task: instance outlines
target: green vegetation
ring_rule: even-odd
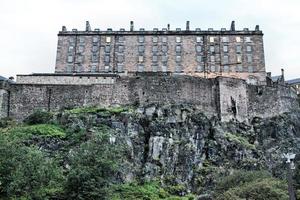
[[[249,143],[247,139],[247,138],[233,134],[229,133],[225,133],[224,135],[227,140],[229,140],[229,141],[241,146],[249,149],[255,149],[255,145]]]
[[[44,111],[42,110],[36,110],[35,112],[30,115],[26,118],[25,118],[24,122],[27,124],[31,125],[36,124],[43,124],[50,123],[51,120],[53,116],[53,113]]]
[[[65,134],[64,130],[56,125],[46,124],[39,124],[35,125],[30,125],[20,126],[13,128],[9,130],[9,134],[18,135],[27,135],[25,136],[31,135],[35,135],[49,137],[65,137],[66,134]]]

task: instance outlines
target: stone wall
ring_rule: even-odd
[[[191,104],[196,106],[200,109],[208,116],[217,116],[223,121],[227,121],[234,119],[241,121],[246,121],[256,116],[263,117],[269,117],[298,108],[296,93],[288,87],[277,85],[272,87],[247,85],[246,80],[223,77],[219,77],[215,79],[206,79],[189,76],[179,75],[161,75],[159,76],[154,73],[153,75],[139,75],[131,77],[114,77],[114,83],[80,84],[18,84],[11,84],[8,89],[0,91],[0,101],[2,102],[1,113],[1,117],[5,116],[8,111],[4,109],[9,107],[9,115],[19,120],[21,120],[36,109],[41,109],[51,111],[55,111],[60,109],[87,106],[104,106],[127,105],[170,104]],[[8,94],[8,90],[10,94],[9,106],[4,105],[7,100]]]
[[[3,89],[0,88],[0,118],[2,118],[7,117],[8,109],[7,111],[8,107],[8,94],[7,90]]]

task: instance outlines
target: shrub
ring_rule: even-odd
[[[51,119],[52,119],[53,115],[52,113],[41,110],[37,110],[31,114],[26,118],[24,120],[25,123],[30,125],[37,124],[45,124],[50,123]]]
[[[64,130],[56,125],[46,124],[39,124],[37,125],[31,125],[16,127],[10,130],[9,133],[13,135],[19,137],[17,136],[24,137],[34,135],[50,137],[65,137],[66,134],[65,134]]]

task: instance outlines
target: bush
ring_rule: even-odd
[[[63,129],[55,125],[47,124],[39,124],[37,125],[23,126],[12,128],[13,129],[9,130],[9,133],[15,136],[25,137],[33,135],[43,136],[50,137],[65,137],[66,134]]]
[[[53,115],[52,113],[41,110],[36,110],[35,112],[31,114],[26,118],[24,120],[25,123],[30,125],[39,124],[45,124],[50,123],[51,119],[52,119]]]

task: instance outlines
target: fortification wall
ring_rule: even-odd
[[[4,89],[0,89],[0,118],[1,118],[7,117],[8,109],[7,111],[8,107],[8,91]]]

